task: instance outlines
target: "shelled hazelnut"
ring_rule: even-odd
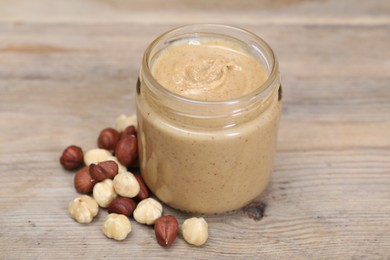
[[[99,209],[98,205],[94,199],[87,195],[81,195],[69,203],[68,210],[70,214],[73,219],[80,223],[90,223],[93,219],[98,213]]]
[[[152,225],[155,223],[155,222],[162,214],[163,209],[161,204],[159,202],[152,198],[147,198],[147,199],[140,201],[133,213],[133,216],[136,221],[141,224]]]
[[[139,183],[133,174],[129,172],[122,172],[115,176],[115,177],[113,181],[114,188],[116,193],[121,196],[131,198],[135,197],[140,191],[140,187]]]
[[[128,235],[131,232],[132,228],[130,220],[124,215],[113,213],[112,213],[108,215],[107,216],[104,221],[102,230],[105,235],[109,238],[111,238],[117,240],[124,240]]]
[[[97,183],[96,183],[93,189],[93,197],[101,208],[107,208],[112,201],[117,197],[117,195],[114,189],[113,182],[111,179],[107,179],[101,182]]]
[[[127,116],[123,114],[121,114],[121,115],[117,117],[115,121],[116,129],[119,133],[123,132],[126,128],[127,127],[131,125],[137,126],[137,117],[135,114],[130,116]]]
[[[199,218],[193,217],[188,219],[187,219],[183,222],[182,227],[182,233],[183,237],[187,243],[198,246],[204,245],[203,244],[207,241],[208,237],[208,225],[204,218]]]
[[[94,149],[88,150],[84,155],[84,161],[85,165],[89,166],[90,165],[93,163],[97,163],[105,161],[110,157],[112,156],[112,153],[109,151],[104,149],[96,148]]]

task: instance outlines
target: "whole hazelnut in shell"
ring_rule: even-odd
[[[60,162],[63,167],[68,170],[73,170],[78,168],[82,166],[83,164],[83,157],[84,155],[82,150],[79,146],[71,145],[66,148],[63,152],[60,158]]]

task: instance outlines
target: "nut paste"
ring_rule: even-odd
[[[267,77],[264,69],[258,61],[243,49],[239,46],[227,41],[206,39],[201,40],[203,41],[196,40],[181,42],[175,44],[163,52],[158,58],[152,68],[152,73],[156,80],[164,87],[171,91],[180,95],[194,99],[206,101],[212,101],[227,100],[246,95],[254,90],[264,83]]]
[[[279,74],[271,75],[273,70],[261,55],[254,54],[257,50],[240,41],[226,37],[221,37],[217,34],[214,39],[210,34],[204,37],[197,35],[169,42],[156,51],[148,49],[140,75],[140,86],[138,90],[137,103],[140,166],[145,182],[158,198],[174,208],[195,213],[220,213],[241,208],[258,196],[266,187],[269,182],[273,166],[281,102],[278,98]],[[271,76],[275,78],[266,89],[260,90]],[[155,42],[153,48],[158,49]]]

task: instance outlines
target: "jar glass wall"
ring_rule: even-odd
[[[280,79],[277,59],[269,46],[259,37],[245,30],[224,25],[206,24],[195,24],[181,27],[165,33],[151,43],[145,52],[140,72],[140,80],[136,96],[138,124],[140,167],[145,182],[155,195],[164,202],[175,208],[196,213],[220,213],[237,209],[249,203],[263,191],[269,182],[273,168],[281,104]],[[172,92],[160,85],[154,77],[152,71],[154,63],[161,53],[177,41],[189,41],[202,38],[217,39],[233,42],[241,46],[257,60],[266,69],[267,79],[252,92],[236,98],[219,101],[201,101],[185,97]]]

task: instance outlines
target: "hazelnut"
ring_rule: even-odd
[[[139,158],[137,155],[137,158],[129,165],[127,166],[130,168],[134,169],[139,168]]]
[[[108,213],[113,213],[122,214],[128,217],[132,216],[133,212],[136,207],[136,204],[132,199],[128,198],[117,197],[112,201],[107,209]]]
[[[127,126],[121,134],[122,136],[127,135],[133,135],[137,136],[137,130],[135,126],[136,125],[129,125],[131,126]]]
[[[114,161],[118,166],[118,172],[127,172],[127,170],[126,166],[122,165],[115,156],[111,156],[107,158],[107,161]]]
[[[92,149],[86,152],[84,156],[84,161],[85,165],[89,166],[90,165],[93,163],[97,163],[102,162],[108,160],[106,159],[112,156],[112,155],[110,151],[104,149],[96,148],[97,149]]]
[[[117,197],[117,195],[114,190],[113,183],[112,179],[107,179],[103,181],[96,183],[93,189],[93,197],[96,201],[100,207],[104,208],[108,207],[111,202]]]
[[[199,218],[194,217],[187,219],[183,222],[182,227],[182,234],[185,241],[190,244],[198,246],[202,245],[207,241],[208,237],[208,225],[204,218]]]
[[[133,135],[125,135],[121,137],[121,138],[118,142],[115,151],[115,155],[120,163],[124,165],[124,166],[128,166],[134,162],[138,157],[138,152],[137,137]]]
[[[109,179],[113,179],[118,173],[118,165],[113,161],[105,161],[97,164],[91,164],[89,167],[89,171],[92,178],[98,182],[102,181],[109,178]]]
[[[83,152],[81,148],[77,146],[73,145],[71,145],[66,148],[63,152],[61,157],[60,158],[60,162],[63,167],[68,170],[72,170],[81,167],[83,163]]]
[[[69,203],[68,210],[70,214],[73,219],[80,223],[90,223],[93,219],[98,213],[99,209],[98,205],[94,199],[87,195],[81,195]]]
[[[136,221],[141,224],[152,225],[155,223],[155,222],[162,214],[163,209],[161,204],[159,202],[152,198],[147,198],[147,199],[140,201],[133,213],[133,216]]]
[[[123,114],[119,116],[116,119],[115,126],[116,124],[116,130],[120,133],[124,131],[126,127],[127,127],[131,125],[137,126],[137,118],[135,114],[130,116],[127,116]]]
[[[75,174],[74,179],[74,186],[77,191],[77,192],[85,194],[91,193],[93,189],[93,188],[97,181],[92,178],[89,172],[89,166],[85,166]]]
[[[155,235],[158,242],[161,246],[166,247],[172,245],[177,236],[178,230],[178,222],[176,218],[174,216],[170,215],[166,215],[159,218],[155,221],[154,225]]]
[[[118,131],[112,128],[105,128],[100,132],[97,143],[99,148],[105,149],[108,150],[115,150],[116,145],[119,140],[119,135]]]
[[[121,196],[131,198],[136,197],[140,190],[140,186],[137,180],[132,173],[128,172],[122,172],[115,176],[115,177],[113,181],[114,188],[116,193]]]
[[[131,231],[131,229],[132,229],[130,220],[124,215],[113,213],[112,213],[108,215],[107,216],[104,221],[102,230],[105,235],[109,238],[111,238],[117,240],[124,240],[128,235]]]
[[[136,197],[136,199],[140,200],[140,201],[145,199],[149,197],[149,191],[142,177],[143,176],[138,175],[134,175],[139,184],[140,188],[140,190]]]

